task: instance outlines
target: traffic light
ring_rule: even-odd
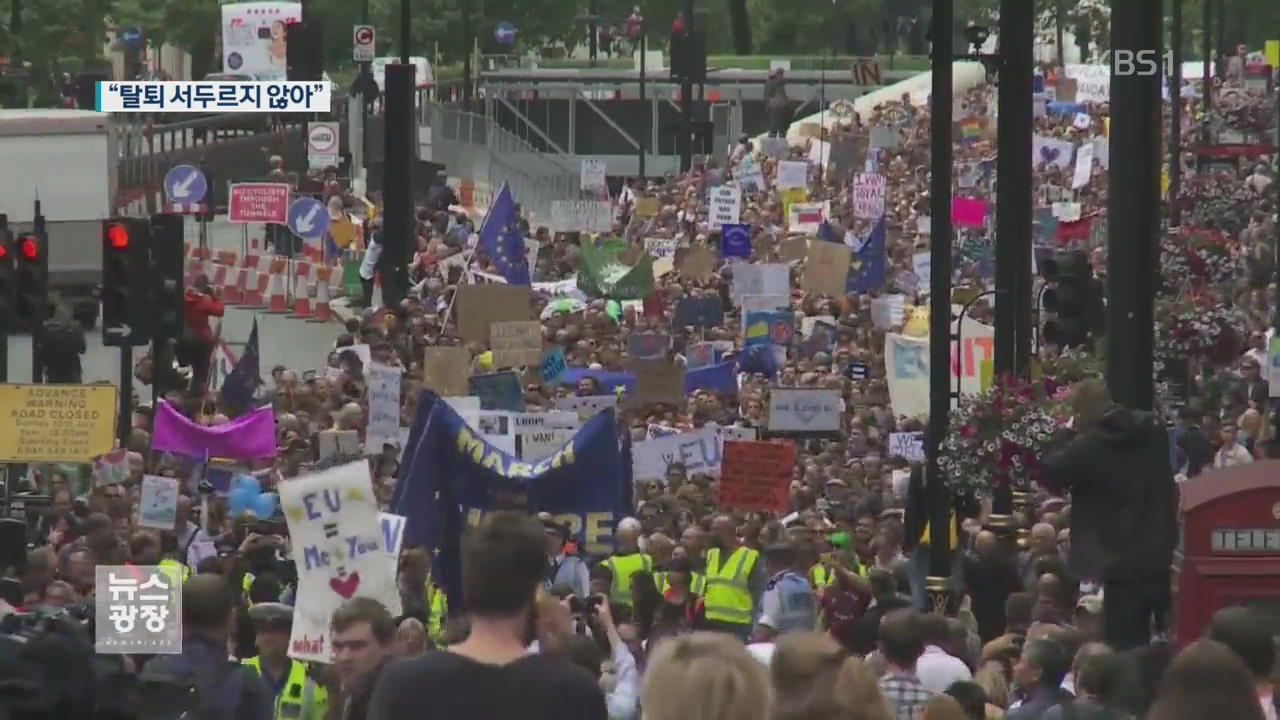
[[[15,318],[17,285],[15,269],[12,236],[7,226],[7,217],[0,215],[0,335],[12,330]],[[0,342],[4,342],[4,338],[0,337]]]
[[[15,299],[15,317],[31,324],[32,327],[39,327],[50,318],[48,303],[48,268],[47,245],[42,236],[29,232],[17,234],[10,249],[15,265],[16,294]]]
[[[151,267],[150,280],[152,287],[153,313],[157,319],[153,334],[157,340],[180,339],[183,333],[183,320],[182,313],[184,289],[183,276],[183,216],[174,214],[157,214],[151,218]]]
[[[149,264],[150,230],[147,220],[133,218],[119,218],[104,221],[102,228],[102,287],[101,291],[103,336],[104,345],[131,346],[145,343],[149,339],[153,309],[149,296],[152,279]]]
[[[1043,294],[1042,308],[1053,315],[1043,323],[1043,337],[1045,342],[1064,348],[1086,345],[1091,333],[1102,335],[1106,326],[1102,301],[1103,291],[1102,284],[1095,278],[1087,256],[1082,250],[1056,254],[1040,264],[1041,273],[1048,284]]]

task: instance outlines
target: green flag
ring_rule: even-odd
[[[642,299],[653,293],[652,258],[646,253],[635,266],[626,266],[618,260],[618,253],[627,247],[625,241],[613,239],[603,241],[599,247],[589,238],[583,237],[581,241],[582,261],[578,277],[578,288],[589,297],[606,297],[619,300]]]

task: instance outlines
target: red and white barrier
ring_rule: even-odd
[[[308,322],[329,322],[333,320],[331,305],[330,280],[332,276],[338,274],[333,272],[333,268],[326,266],[316,268],[317,278],[315,285],[316,295],[312,316],[308,318]]]
[[[311,280],[313,265],[309,262],[294,262],[292,312],[289,317],[300,318],[309,318],[312,314],[312,302],[311,297],[314,292]]]
[[[281,257],[276,257],[271,261],[268,275],[269,281],[266,311],[273,314],[286,314],[290,311],[285,276],[287,271],[288,259]]]

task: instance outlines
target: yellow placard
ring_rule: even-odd
[[[806,188],[800,187],[796,188],[789,188],[781,192],[780,195],[783,205],[783,218],[789,217],[790,207],[793,203],[802,203],[806,201],[808,196]]]
[[[1108,116],[1103,118],[1104,132],[1105,136],[1109,139],[1110,129],[1110,117]]]
[[[1267,64],[1275,68],[1280,68],[1280,40],[1267,40],[1264,46],[1264,54]]]
[[[117,407],[117,388],[111,385],[70,385],[0,384],[0,411],[7,420],[7,429],[0,433],[0,462],[88,462],[114,448]]]
[[[993,361],[989,359],[980,359],[978,364],[980,388],[980,392],[985,392],[990,389],[993,383],[993,376],[994,372]]]
[[[1162,168],[1160,184],[1161,192],[1162,196],[1167,196],[1171,182],[1168,170]]]

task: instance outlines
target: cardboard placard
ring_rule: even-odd
[[[654,217],[658,215],[661,209],[661,203],[657,198],[648,196],[641,196],[636,198],[634,212],[634,214],[640,217]]]
[[[532,320],[532,314],[530,309],[531,291],[530,287],[499,284],[462,284],[457,289],[456,307],[459,331],[465,341],[487,343],[490,338],[490,327],[493,323]]]
[[[490,345],[493,355],[493,367],[499,368],[539,365],[542,357],[542,327],[540,321],[521,321],[495,322],[490,327]]]
[[[796,448],[793,442],[744,441],[726,440],[723,445],[717,503],[720,508],[767,512],[785,512],[790,505],[789,493],[796,457]]]
[[[807,257],[808,251],[808,239],[797,237],[785,240],[779,247],[779,255],[781,260],[785,263],[798,262],[803,260]]]
[[[664,360],[671,345],[671,337],[665,334],[651,333],[632,333],[627,336],[627,351],[629,357],[639,360]]]
[[[839,297],[846,293],[846,284],[853,249],[841,244],[822,241],[811,241],[809,245],[801,287],[804,292]]]
[[[635,375],[635,388],[631,398],[632,402],[639,404],[646,403],[664,403],[678,405],[684,402],[684,368],[667,360],[633,360],[628,363],[628,369]]]
[[[721,299],[715,296],[710,297],[689,297],[683,298],[676,304],[672,322],[673,327],[677,328],[690,327],[715,327],[723,323],[724,315]]]
[[[698,246],[689,250],[683,258],[680,271],[681,277],[686,279],[699,280],[705,279],[715,271],[717,260],[716,253],[702,246]]]
[[[462,396],[468,394],[468,379],[470,375],[471,353],[465,347],[455,346],[425,347],[423,365],[424,385],[442,397]]]
[[[479,397],[482,410],[504,410],[521,412],[525,410],[524,396],[519,376],[513,371],[506,371],[470,377],[470,394]]]

